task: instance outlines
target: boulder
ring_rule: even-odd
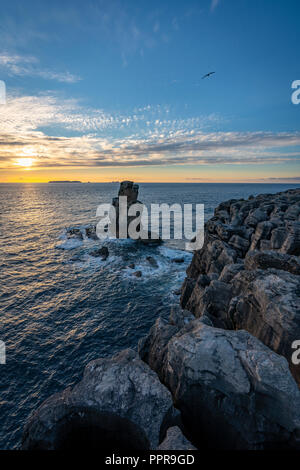
[[[267,269],[245,270],[238,273],[231,282],[232,292],[232,297],[235,301],[228,315],[235,329],[245,329],[259,339],[266,345],[274,351],[286,357],[290,365],[290,368],[297,382],[300,384],[300,370],[299,366],[292,363],[292,343],[296,340],[300,340],[300,276],[283,270],[273,269],[269,268]],[[250,256],[249,262],[253,263],[253,259]]]
[[[101,257],[103,261],[107,259],[109,255],[109,251],[107,247],[104,246],[100,248],[92,251],[90,253],[91,256],[96,257]]]
[[[156,260],[151,256],[147,256],[146,259],[150,265],[150,266],[154,268],[158,268],[158,264]]]
[[[70,228],[66,230],[66,235],[68,239],[73,239],[73,238],[81,240],[83,239],[83,236],[81,230],[78,228]]]
[[[83,378],[78,384],[48,398],[30,417],[25,427],[22,445],[22,449],[29,450],[73,450],[92,449],[105,452],[156,449],[164,437],[169,426],[172,422],[174,411],[170,392],[161,384],[156,375],[145,363],[140,360],[136,352],[128,349],[110,358],[98,359],[91,362],[86,366]]]
[[[190,322],[183,328],[179,329],[165,322],[157,321],[143,344],[147,343],[147,355],[143,354],[144,350],[140,349],[141,356],[158,374],[161,380],[171,390],[175,406],[181,411],[183,423],[194,445],[208,449],[284,449],[299,448],[300,414],[300,391],[289,370],[287,362],[282,356],[277,355],[246,331],[230,331],[212,327],[197,319]]]
[[[192,450],[197,450],[187,439],[183,434],[179,427],[177,426],[173,426],[173,427],[168,428],[166,437],[162,443],[158,446],[157,450],[169,451],[170,450],[183,450],[187,451]]]
[[[132,274],[138,278],[141,278],[142,276],[142,272],[139,270],[135,272]]]
[[[258,269],[262,269],[275,268],[275,269],[287,271],[293,274],[300,275],[300,261],[299,257],[269,250],[267,251],[249,251],[245,258],[245,269],[252,270]]]
[[[94,240],[98,240],[98,237],[96,231],[96,226],[93,226],[85,228],[85,233],[88,239],[89,238]]]

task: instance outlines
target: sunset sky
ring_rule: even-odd
[[[138,182],[162,181],[187,182],[300,182],[300,105],[291,104],[292,82],[300,78],[299,46],[300,42],[300,0],[94,0],[34,1],[0,0],[0,79],[6,83],[7,97],[6,104],[0,104],[0,182],[46,182],[50,180],[76,180],[96,182],[132,179]],[[211,70],[217,73],[205,79],[200,78]]]

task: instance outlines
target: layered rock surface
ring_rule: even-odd
[[[169,322],[158,319],[147,337],[139,343],[139,355],[156,371],[162,381],[172,393],[175,406],[181,410],[183,422],[192,438],[192,443],[199,448],[226,449],[280,449],[298,448],[300,433],[300,391],[290,372],[285,358],[273,352],[246,331],[231,331],[213,327],[207,317],[191,320],[188,312],[184,311],[180,313],[177,308],[176,315],[172,314]]]
[[[296,380],[300,383],[300,369],[291,362],[293,340],[300,340],[300,260],[300,188],[273,195],[261,195],[244,200],[231,200],[220,204],[215,210],[214,216],[205,224],[205,240],[203,248],[195,253],[182,289],[181,306],[191,311],[197,318],[208,314],[215,326],[227,329],[245,329],[262,341],[270,348],[286,357]]]

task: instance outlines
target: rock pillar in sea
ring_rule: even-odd
[[[123,181],[120,185],[119,191],[117,197],[113,198],[112,205],[115,210],[115,216],[113,213],[111,216],[111,223],[114,224],[115,222],[116,230],[116,238],[129,238],[128,229],[131,222],[138,217],[141,217],[141,212],[135,215],[129,215],[129,210],[132,205],[136,204],[143,205],[138,199],[138,194],[139,186],[131,181]],[[139,230],[139,224],[137,224],[138,228]]]

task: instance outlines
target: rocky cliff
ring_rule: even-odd
[[[214,216],[206,224],[205,242],[203,248],[195,253],[182,289],[181,305],[198,317],[207,315],[215,326],[233,330],[245,329],[274,351],[286,357],[289,362],[291,370],[298,383],[300,382],[300,368],[292,363],[292,343],[300,338],[300,219],[300,189],[274,194],[260,195],[255,198],[251,197],[247,200],[231,200],[220,204],[215,210]]]
[[[300,393],[298,385],[300,380],[300,366],[292,363],[292,342],[300,339],[300,262],[300,190],[290,190],[276,195],[262,195],[244,200],[230,200],[219,205],[205,227],[205,241],[202,249],[195,252],[182,288],[181,307],[173,308],[168,322],[159,317],[147,336],[139,345],[140,356],[157,374],[171,392],[175,405],[181,412],[185,430],[197,448],[228,449],[280,449],[300,448]]]

